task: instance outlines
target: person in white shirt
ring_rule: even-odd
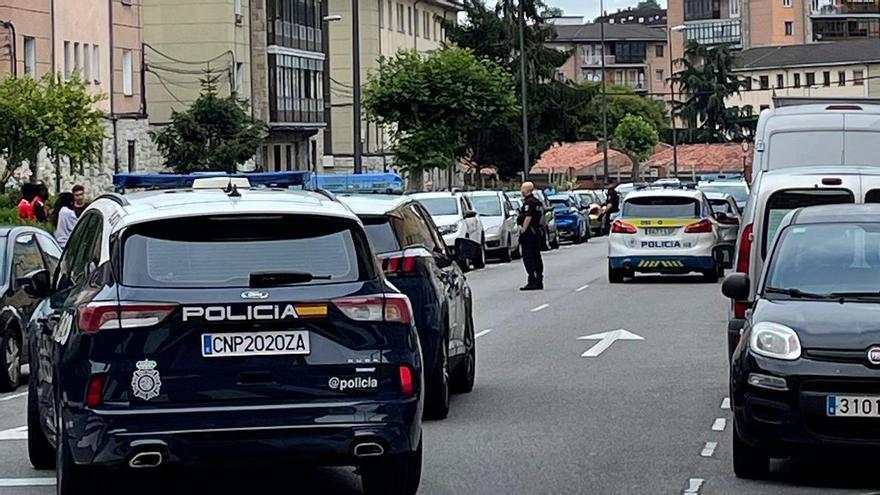
[[[78,220],[74,207],[74,194],[67,192],[62,192],[58,197],[53,214],[52,218],[55,229],[54,235],[59,245],[64,248]]]

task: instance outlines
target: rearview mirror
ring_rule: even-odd
[[[732,273],[725,278],[722,287],[722,293],[727,297],[734,300],[747,300],[750,294],[750,280],[747,274],[741,273]]]
[[[34,298],[41,298],[48,297],[50,293],[51,282],[48,270],[43,269],[31,273],[24,277],[17,279],[16,282],[17,286],[21,288],[29,295]]]
[[[464,218],[467,219],[473,218],[477,217],[477,212],[473,210],[469,210],[464,213]]]

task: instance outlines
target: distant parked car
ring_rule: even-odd
[[[576,190],[572,193],[580,197],[582,205],[585,209],[585,215],[588,216],[591,232],[595,235],[599,235],[602,230],[602,215],[604,211],[604,206],[602,201],[593,190]]]
[[[428,211],[441,233],[449,251],[457,260],[462,268],[466,270],[471,262],[475,268],[484,268],[486,258],[486,246],[482,222],[470,201],[464,194],[456,192],[430,192],[413,194],[412,197],[421,203]]]
[[[488,255],[495,256],[506,262],[519,257],[520,253],[519,236],[519,229],[517,223],[517,210],[513,208],[509,199],[504,193],[497,191],[477,191],[466,194],[480,217],[484,230],[484,236]]]
[[[725,268],[730,268],[732,267],[737,237],[741,222],[741,216],[736,201],[732,195],[725,193],[716,193],[710,192],[705,194],[712,208],[715,213],[723,213],[727,216],[719,216],[718,219],[720,236],[721,236],[720,244],[724,259]]]
[[[558,229],[561,239],[566,240],[570,240],[577,244],[588,240],[590,236],[589,221],[579,206],[579,198],[572,194],[567,193],[554,195],[548,198],[554,210]]]

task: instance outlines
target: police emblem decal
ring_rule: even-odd
[[[158,364],[152,360],[144,360],[136,363],[137,370],[133,374],[131,385],[134,395],[143,400],[148,401],[159,396],[162,384],[159,371],[155,369]]]

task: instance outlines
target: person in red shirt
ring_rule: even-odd
[[[46,222],[49,218],[47,203],[50,196],[48,188],[45,184],[38,184],[36,187],[36,193],[32,202],[34,219],[39,222]]]
[[[27,183],[21,187],[22,198],[18,204],[18,215],[21,220],[35,220],[36,218],[33,202],[36,194],[36,189],[34,185]]]

